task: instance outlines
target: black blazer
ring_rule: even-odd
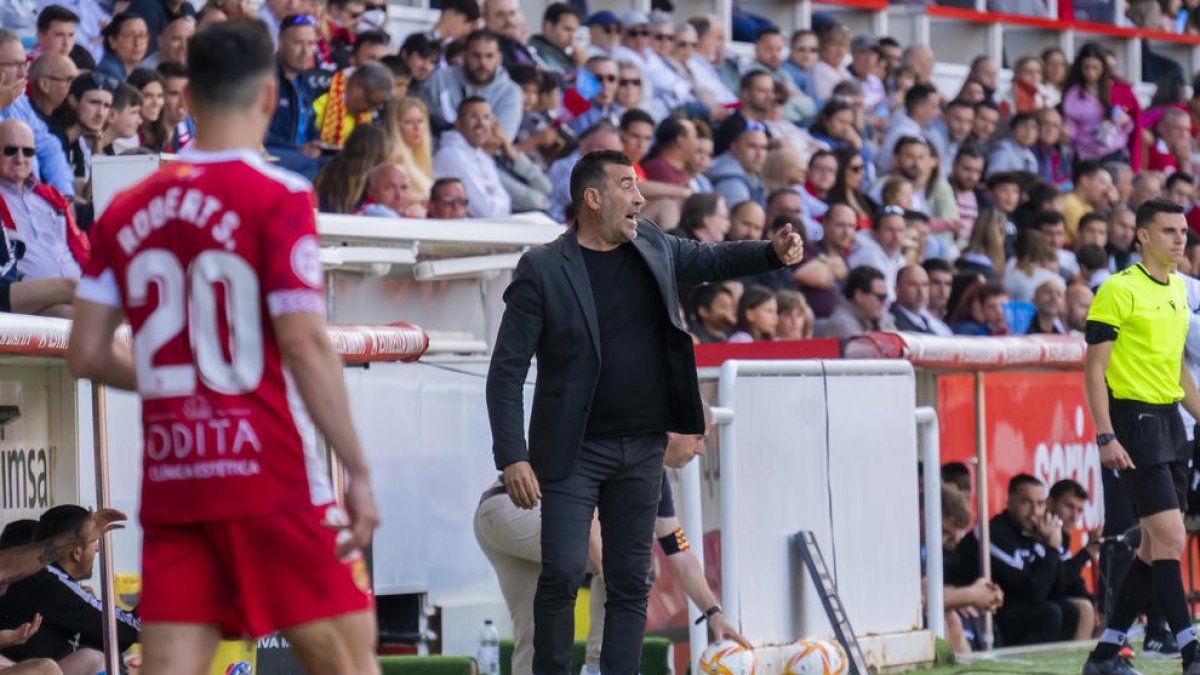
[[[504,296],[506,307],[496,339],[486,385],[487,404],[493,438],[493,452],[497,468],[528,459],[541,480],[557,480],[567,476],[584,435],[588,414],[601,369],[599,333],[593,293],[574,227],[554,241],[523,254]],[[666,350],[668,362],[670,429],[682,433],[703,434],[704,424],[692,340],[681,319],[676,283],[694,284],[752,275],[782,266],[769,241],[702,244],[663,233],[654,223],[640,219],[633,243],[653,274],[670,320]],[[532,357],[537,355],[538,367],[527,447],[524,427],[523,388]]]

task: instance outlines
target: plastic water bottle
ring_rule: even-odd
[[[491,619],[486,619],[480,635],[480,643],[477,655],[477,661],[480,675],[500,675],[500,657],[499,634]]]

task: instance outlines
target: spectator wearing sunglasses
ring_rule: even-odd
[[[581,23],[579,11],[566,2],[554,2],[547,6],[543,14],[541,33],[530,38],[529,45],[545,65],[547,69],[562,75],[566,75],[582,65],[586,57],[586,50],[576,47],[574,43],[574,35]]]
[[[65,130],[58,112],[66,100],[70,84],[78,75],[78,70],[72,61],[67,56],[55,53],[44,53],[30,67],[28,77],[29,83],[29,99],[35,112],[62,144],[66,146]]]
[[[891,332],[896,330],[893,317],[885,311],[888,301],[887,284],[881,271],[871,266],[860,266],[852,269],[847,277],[837,306],[828,319],[820,319],[815,322],[815,337],[844,339],[878,331]]]
[[[626,109],[616,101],[620,78],[618,65],[612,58],[605,56],[593,56],[588,59],[585,68],[598,82],[599,86],[597,92],[590,100],[591,108],[570,121],[567,126],[576,136],[600,122],[607,121],[616,125]]]
[[[464,184],[460,179],[453,177],[442,177],[433,183],[428,209],[428,218],[433,219],[464,219],[468,217],[469,201]]]
[[[33,168],[35,174],[67,196],[73,196],[75,192],[71,171],[62,144],[54,137],[44,121],[40,117],[28,97],[10,87],[0,87],[8,96],[0,92],[0,120],[17,119],[33,128],[38,150]],[[20,36],[10,31],[0,28],[0,83],[9,84],[26,76],[26,58]]]
[[[584,24],[589,30],[589,45],[586,52],[589,59],[593,57],[613,58],[613,51],[619,42],[622,28],[621,21],[612,11],[602,10],[594,13],[587,18]]]
[[[72,316],[71,304],[76,282],[90,254],[90,244],[86,236],[75,225],[71,200],[52,186],[37,182],[32,172],[32,161],[35,154],[34,135],[29,126],[17,120],[0,121],[0,263],[0,311],[66,317]],[[18,253],[17,241],[23,242],[24,256]]]

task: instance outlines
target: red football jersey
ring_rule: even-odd
[[[143,417],[143,464],[141,520],[150,524],[230,519],[286,511],[302,505],[329,503],[333,499],[323,458],[317,451],[312,423],[282,360],[270,318],[289,312],[325,313],[313,192],[307,180],[268,165],[258,154],[247,150],[210,153],[187,151],[136,186],[119,194],[92,227],[93,253],[77,292],[81,299],[121,308],[132,326],[134,358]]]

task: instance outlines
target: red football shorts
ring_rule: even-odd
[[[138,609],[142,622],[219,624],[225,637],[261,636],[314,621],[368,609],[373,606],[363,560],[346,564],[335,556],[337,531],[325,525],[326,507],[314,507],[302,511],[211,522],[145,526],[143,545],[143,590]]]

